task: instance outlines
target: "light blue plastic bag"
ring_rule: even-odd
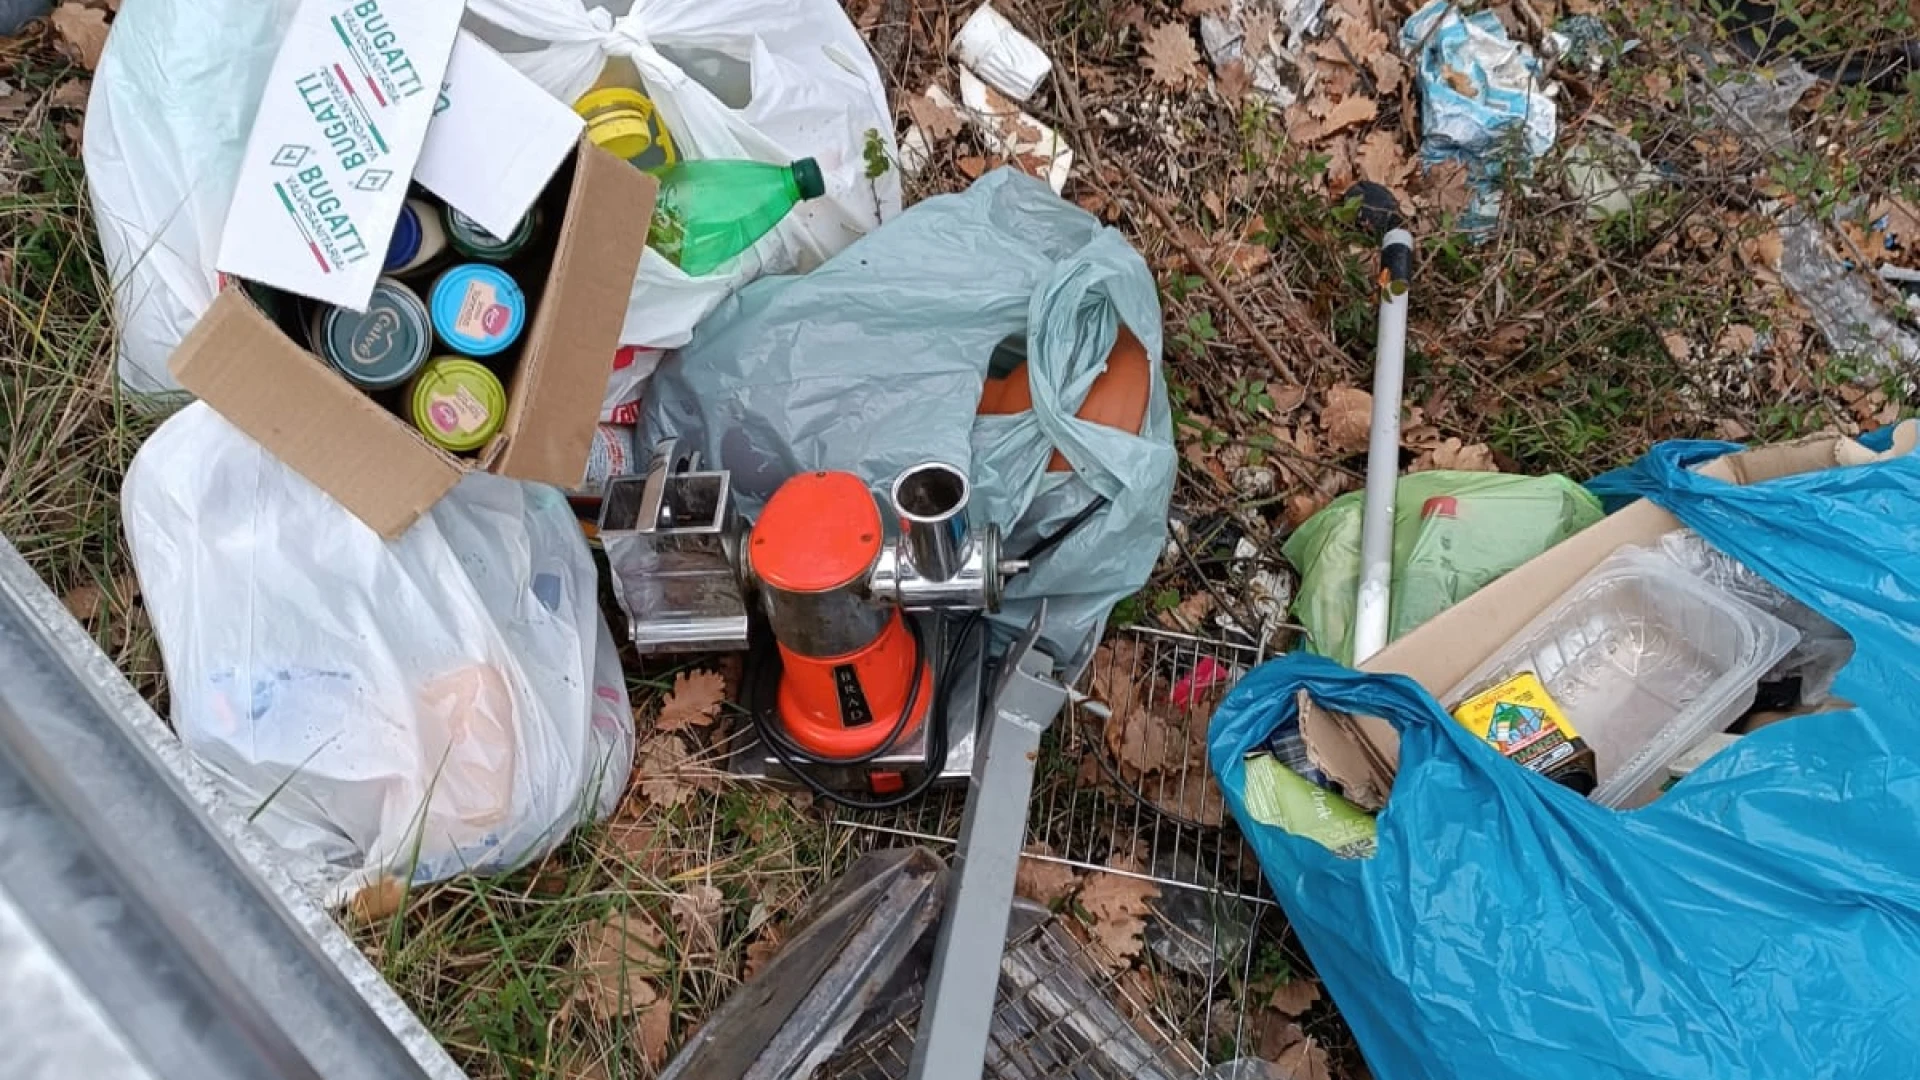
[[[812,468],[852,470],[882,494],[901,469],[932,459],[967,467],[973,483],[972,522],[1001,526],[1008,555],[1019,555],[1067,524],[1097,496],[1108,503],[1011,583],[1002,623],[1024,627],[1037,597],[1049,601],[1048,639],[1072,653],[1097,629],[1114,603],[1144,585],[1165,544],[1166,514],[1176,468],[1161,357],[1160,313],[1152,273],[1122,236],[1024,174],[1006,168],[988,174],[963,193],[925,200],[805,276],[766,278],[736,293],[702,324],[693,342],[660,367],[647,393],[641,445],[677,435],[701,450],[709,466],[730,468],[743,511],[751,518],[785,478]],[[1140,339],[1153,363],[1150,406],[1139,436],[1074,417],[1124,323]],[[991,358],[1004,342],[1027,357],[1034,407],[1029,413],[975,418]],[[1056,447],[1073,468],[1065,474],[1045,471]]]
[[[1593,485],[1609,494],[1641,494],[1852,634],[1857,650],[1834,689],[1857,707],[1771,725],[1739,740],[1650,806],[1626,813],[1606,809],[1508,762],[1449,718],[1426,692],[1404,677],[1363,675],[1315,657],[1292,656],[1255,669],[1225,699],[1210,728],[1211,764],[1276,893],[1380,1080],[1601,1080],[1605,1078],[1882,1078],[1920,1076],[1920,694],[1920,460],[1913,457],[1736,486],[1690,470],[1732,448],[1722,443],[1671,443]],[[1299,687],[1329,708],[1385,717],[1402,733],[1400,772],[1379,823],[1377,856],[1343,861],[1313,843],[1252,822],[1243,806],[1243,754],[1291,712]]]

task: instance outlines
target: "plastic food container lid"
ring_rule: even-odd
[[[1759,678],[1791,649],[1800,636],[1791,626],[1693,575],[1660,552],[1628,546],[1605,559],[1441,699],[1451,705],[1519,671],[1533,671],[1598,759],[1599,784],[1589,799],[1606,806],[1632,808],[1657,793],[1657,781],[1667,763],[1709,732],[1724,730],[1753,703]]]
[[[399,386],[414,376],[426,361],[432,336],[427,310],[419,298],[403,284],[383,279],[376,284],[364,314],[337,307],[324,309],[318,317],[316,350],[348,380],[363,389],[378,391]]]
[[[414,382],[410,396],[410,412],[416,427],[433,443],[455,453],[479,449],[498,432],[504,421],[507,403],[505,390],[497,377],[483,365],[464,357],[442,356],[429,361]]]
[[[423,228],[418,216],[410,205],[403,204],[382,269],[388,273],[405,266],[417,256],[422,242]]]
[[[433,330],[449,350],[468,356],[492,356],[505,350],[519,338],[527,319],[527,303],[524,293],[511,276],[496,267],[484,264],[461,264],[442,273],[433,286],[429,302]]]

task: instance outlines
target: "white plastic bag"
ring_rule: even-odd
[[[612,56],[632,61],[685,156],[786,162],[809,155],[820,162],[828,195],[803,205],[745,256],[720,273],[693,279],[650,250],[643,260],[630,300],[622,344],[671,349],[687,342],[694,326],[735,288],[763,272],[807,271],[901,209],[898,170],[867,177],[866,148],[871,137],[890,163],[898,157],[883,83],[866,46],[835,0],[612,0],[623,16],[573,0],[470,0],[468,24],[539,84],[569,103],[590,87]],[[93,82],[83,153],[121,328],[120,378],[142,394],[180,389],[165,369],[169,355],[218,290],[213,260],[255,107],[296,0],[126,0]]]
[[[630,707],[614,643],[599,609],[595,565],[560,492],[485,474],[471,474],[402,537],[387,542],[203,404],[193,404],[170,419],[143,446],[129,469],[123,495],[124,527],[168,673],[173,725],[188,749],[291,857],[295,874],[337,903],[389,874],[423,881],[512,868],[554,847],[576,823],[612,812],[629,775],[633,738]]]

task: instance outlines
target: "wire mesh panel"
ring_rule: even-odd
[[[1257,864],[1232,823],[1205,760],[1205,731],[1213,709],[1234,681],[1259,659],[1253,649],[1161,631],[1118,632],[1099,650],[1086,677],[1087,700],[1072,705],[1048,736],[1038,760],[1026,838],[1030,869],[1052,867],[1054,914],[1032,904],[1015,913],[1030,924],[1015,935],[1004,957],[986,1074],[998,1080],[1038,1078],[1196,1077],[1248,1044],[1248,988],[1276,948],[1285,923],[1259,881]],[[966,792],[956,789],[890,813],[841,813],[832,823],[842,834],[841,863],[875,847],[912,843],[951,845],[957,837]],[[881,1024],[850,1041],[828,1074],[870,1080],[906,1076],[919,1009],[917,993],[897,1003]],[[1135,886],[1102,885],[1097,901],[1091,884],[1112,877]]]

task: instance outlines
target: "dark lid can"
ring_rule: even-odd
[[[422,240],[422,225],[412,205],[403,203],[390,243],[383,267],[383,272],[389,273],[406,266],[417,256]]]
[[[519,221],[511,233],[505,237],[497,237],[457,210],[447,206],[445,221],[449,241],[456,250],[466,257],[491,262],[499,262],[508,260],[525,248],[534,236],[536,211],[531,211]]]
[[[412,378],[426,361],[432,341],[432,328],[425,305],[408,287],[384,278],[377,283],[364,313],[329,305],[315,310],[312,326],[312,347],[349,381],[366,390],[379,391],[399,386]]]

